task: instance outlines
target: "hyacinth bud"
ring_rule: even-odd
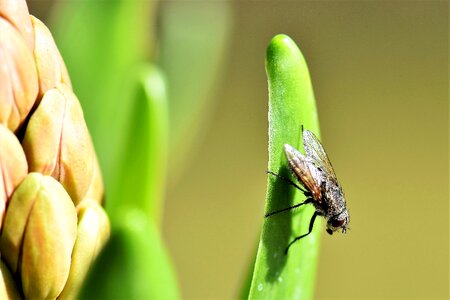
[[[56,86],[60,83],[64,83],[71,88],[71,84],[66,67],[58,50],[51,34],[47,27],[42,22],[31,15],[31,19],[34,31],[35,39],[34,56],[36,60],[36,65],[39,76],[39,93],[38,100],[42,97],[45,92]]]
[[[104,188],[102,175],[98,160],[96,156],[94,156],[95,161],[94,166],[91,183],[86,194],[85,199],[92,199],[101,204],[103,203]]]
[[[77,219],[76,210],[69,196],[60,183],[51,177],[36,173],[30,173],[17,189],[12,196],[5,219],[0,242],[0,250],[4,259],[14,274],[20,274],[23,292],[26,298],[45,299],[54,299],[60,294],[68,278],[71,261],[71,254],[75,243],[77,232]]]
[[[28,168],[25,155],[19,142],[15,135],[0,123],[0,229],[1,229],[3,218],[8,200],[16,188],[25,177],[28,171]]]
[[[32,27],[27,5],[25,1],[9,0],[0,0],[0,16],[4,18],[17,29],[22,37],[25,41],[29,49],[32,50],[34,46],[34,39]]]
[[[110,226],[108,218],[101,206],[94,200],[89,198],[84,200],[77,206],[78,220],[78,231],[77,238],[72,255],[72,260],[69,277],[63,291],[58,298],[62,299],[74,299],[80,289],[90,267],[109,238],[110,232]]]
[[[84,198],[93,179],[94,167],[96,163],[94,149],[84,119],[82,110],[78,100],[71,90],[63,83],[46,92],[40,104],[30,119],[25,134],[23,142],[23,147],[27,157],[30,171],[52,176],[62,183],[76,205]]]
[[[0,0],[0,299],[72,299],[76,297],[93,261],[109,237],[110,227],[108,217],[100,205],[103,198],[103,182],[100,168],[78,99],[73,93],[67,70],[48,28],[39,20],[29,15],[25,0]]]
[[[33,106],[35,102],[38,91],[38,78],[32,52],[27,45],[25,41],[20,35],[16,28],[4,18],[0,17],[0,113],[0,124],[3,124],[12,131],[16,131],[23,122]]]
[[[5,264],[1,261],[0,262],[0,299],[8,300],[12,299],[10,300],[21,299],[20,294],[15,282],[11,273]]]

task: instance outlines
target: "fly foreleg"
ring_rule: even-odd
[[[288,183],[304,193],[305,196],[307,197],[311,196],[311,193],[298,185],[296,183],[289,179],[273,172],[269,170],[267,170],[266,173],[274,176]]]

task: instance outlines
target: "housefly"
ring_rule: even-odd
[[[305,156],[293,147],[287,144],[284,145],[284,149],[289,165],[290,169],[297,179],[301,186],[298,185],[289,179],[270,171],[268,173],[286,181],[298,189],[302,191],[306,198],[304,202],[276,211],[266,214],[265,218],[276,214],[293,209],[306,204],[313,204],[315,211],[311,218],[308,232],[295,238],[287,247],[285,253],[287,253],[290,247],[297,241],[309,235],[312,231],[317,216],[323,216],[327,221],[327,231],[330,235],[337,230],[342,229],[342,234],[346,232],[349,222],[349,213],[347,209],[343,191],[338,181],[333,168],[325,151],[321,143],[311,131],[302,128],[302,134]]]

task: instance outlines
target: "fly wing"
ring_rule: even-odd
[[[334,170],[328,157],[321,143],[314,134],[310,131],[305,129],[303,132],[303,139],[304,149],[307,157],[311,159],[315,166],[320,169],[325,173],[327,177],[332,177],[337,183],[337,179]]]
[[[291,169],[297,177],[300,183],[306,188],[310,191],[313,197],[317,202],[321,202],[321,194],[320,183],[321,181],[319,171],[306,157],[297,150],[291,146],[285,143],[284,148],[285,152]]]

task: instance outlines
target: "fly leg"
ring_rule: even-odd
[[[301,187],[291,180],[285,177],[279,175],[273,172],[268,170],[267,173],[276,177],[288,183],[303,192],[303,194],[307,197],[308,197],[304,202],[282,209],[274,212],[268,213],[264,216],[268,217],[278,213],[293,209],[305,204],[308,204],[313,202],[313,198],[309,198],[312,196],[310,192]]]
[[[269,170],[267,170],[266,173],[274,176],[288,183],[304,193],[307,197],[311,196],[311,193],[307,191],[303,188],[301,187],[291,180],[285,177],[281,176],[280,175],[273,172]]]
[[[309,228],[309,229],[308,233],[302,235],[297,237],[291,242],[290,242],[285,251],[285,255],[287,255],[289,248],[297,241],[309,235],[312,231],[314,224],[316,218],[318,214],[319,213],[315,212],[312,217],[310,221]]]
[[[268,217],[278,213],[290,210],[296,208],[305,204],[307,204],[312,203],[313,199],[312,198],[308,198],[303,202],[286,208],[276,211],[269,213],[266,214],[265,217]]]

